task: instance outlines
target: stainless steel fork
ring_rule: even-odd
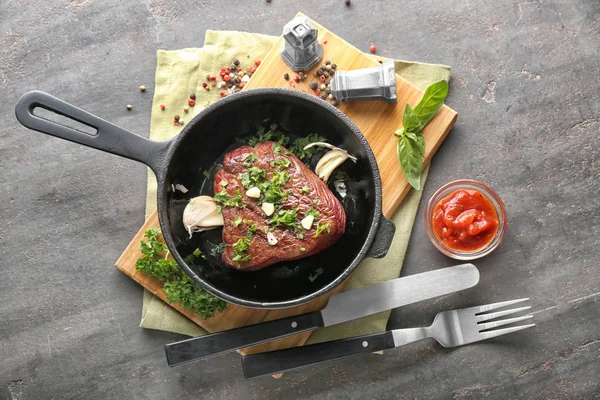
[[[493,312],[490,311],[529,300],[529,298],[520,299],[461,309],[442,312],[436,315],[432,325],[425,327],[392,330],[386,332],[321,343],[313,345],[251,355],[242,357],[242,364],[245,378],[250,378],[293,370],[330,361],[397,347],[428,338],[433,338],[445,347],[454,347],[489,339],[535,326],[535,323],[496,329],[502,326],[533,318],[533,314],[499,320],[497,318],[521,312],[532,308],[527,306]]]

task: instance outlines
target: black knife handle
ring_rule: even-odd
[[[390,330],[386,332],[321,343],[305,346],[251,355],[242,357],[242,365],[245,378],[251,378],[279,373],[332,361],[351,357],[395,347],[393,336]]]
[[[314,312],[257,324],[181,341],[164,345],[168,364],[171,367],[196,360],[214,356],[285,337],[299,333],[316,329],[324,326],[320,310]]]

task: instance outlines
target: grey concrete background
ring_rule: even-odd
[[[560,0],[532,1],[354,1],[348,9],[341,0],[274,1],[110,0],[3,0],[0,9],[0,209],[0,399],[176,399],[411,399],[415,398],[572,399],[600,398],[600,208],[600,56],[600,2]],[[538,327],[488,342],[450,350],[428,341],[395,350],[287,374],[282,379],[243,380],[238,356],[233,354],[172,369],[167,368],[162,345],[181,336],[139,329],[142,288],[111,266],[143,222],[146,168],[139,164],[27,130],[14,119],[14,105],[21,94],[30,89],[42,89],[140,134],[148,135],[156,50],[199,46],[206,29],[243,30],[277,35],[296,11],[303,11],[364,51],[374,42],[380,55],[453,65],[451,90],[447,103],[459,113],[459,121],[433,160],[424,200],[445,182],[462,177],[485,181],[499,192],[507,206],[511,224],[501,248],[477,263],[483,276],[476,289],[396,311],[390,322],[391,328],[427,324],[439,310],[530,296]],[[454,264],[435,250],[424,232],[422,206],[413,231],[403,275]],[[143,83],[149,88],[142,96],[136,87]],[[130,113],[123,108],[129,102],[136,106]]]

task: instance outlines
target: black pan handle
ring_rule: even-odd
[[[165,349],[168,365],[172,367],[196,360],[215,356],[229,352],[296,334],[316,329],[324,326],[320,310],[314,312],[285,318],[239,328],[177,342],[165,345]]]
[[[377,351],[394,348],[395,346],[391,331],[373,334],[311,345],[251,355],[242,357],[242,366],[245,379],[280,373],[320,364],[335,360],[343,359]]]
[[[367,257],[378,258],[383,258],[387,253],[390,247],[394,237],[395,231],[395,226],[392,221],[388,219],[382,215],[380,221],[378,229],[374,240],[371,247],[367,253]]]
[[[22,96],[16,106],[15,110],[16,116],[20,123],[26,127],[47,134],[144,163],[157,173],[160,168],[170,142],[157,142],[146,139],[83,110],[46,93],[39,91],[30,91]],[[38,107],[45,109],[96,129],[97,133],[92,135],[53,121],[35,115],[34,110]]]

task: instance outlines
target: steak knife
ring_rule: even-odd
[[[433,298],[473,287],[479,282],[479,270],[472,264],[464,264],[456,266],[449,267],[395,279],[337,294],[331,297],[323,309],[308,313],[261,323],[185,340],[164,345],[168,364],[172,367],[196,360],[215,356],[239,349],[286,337],[291,335],[337,324]]]

